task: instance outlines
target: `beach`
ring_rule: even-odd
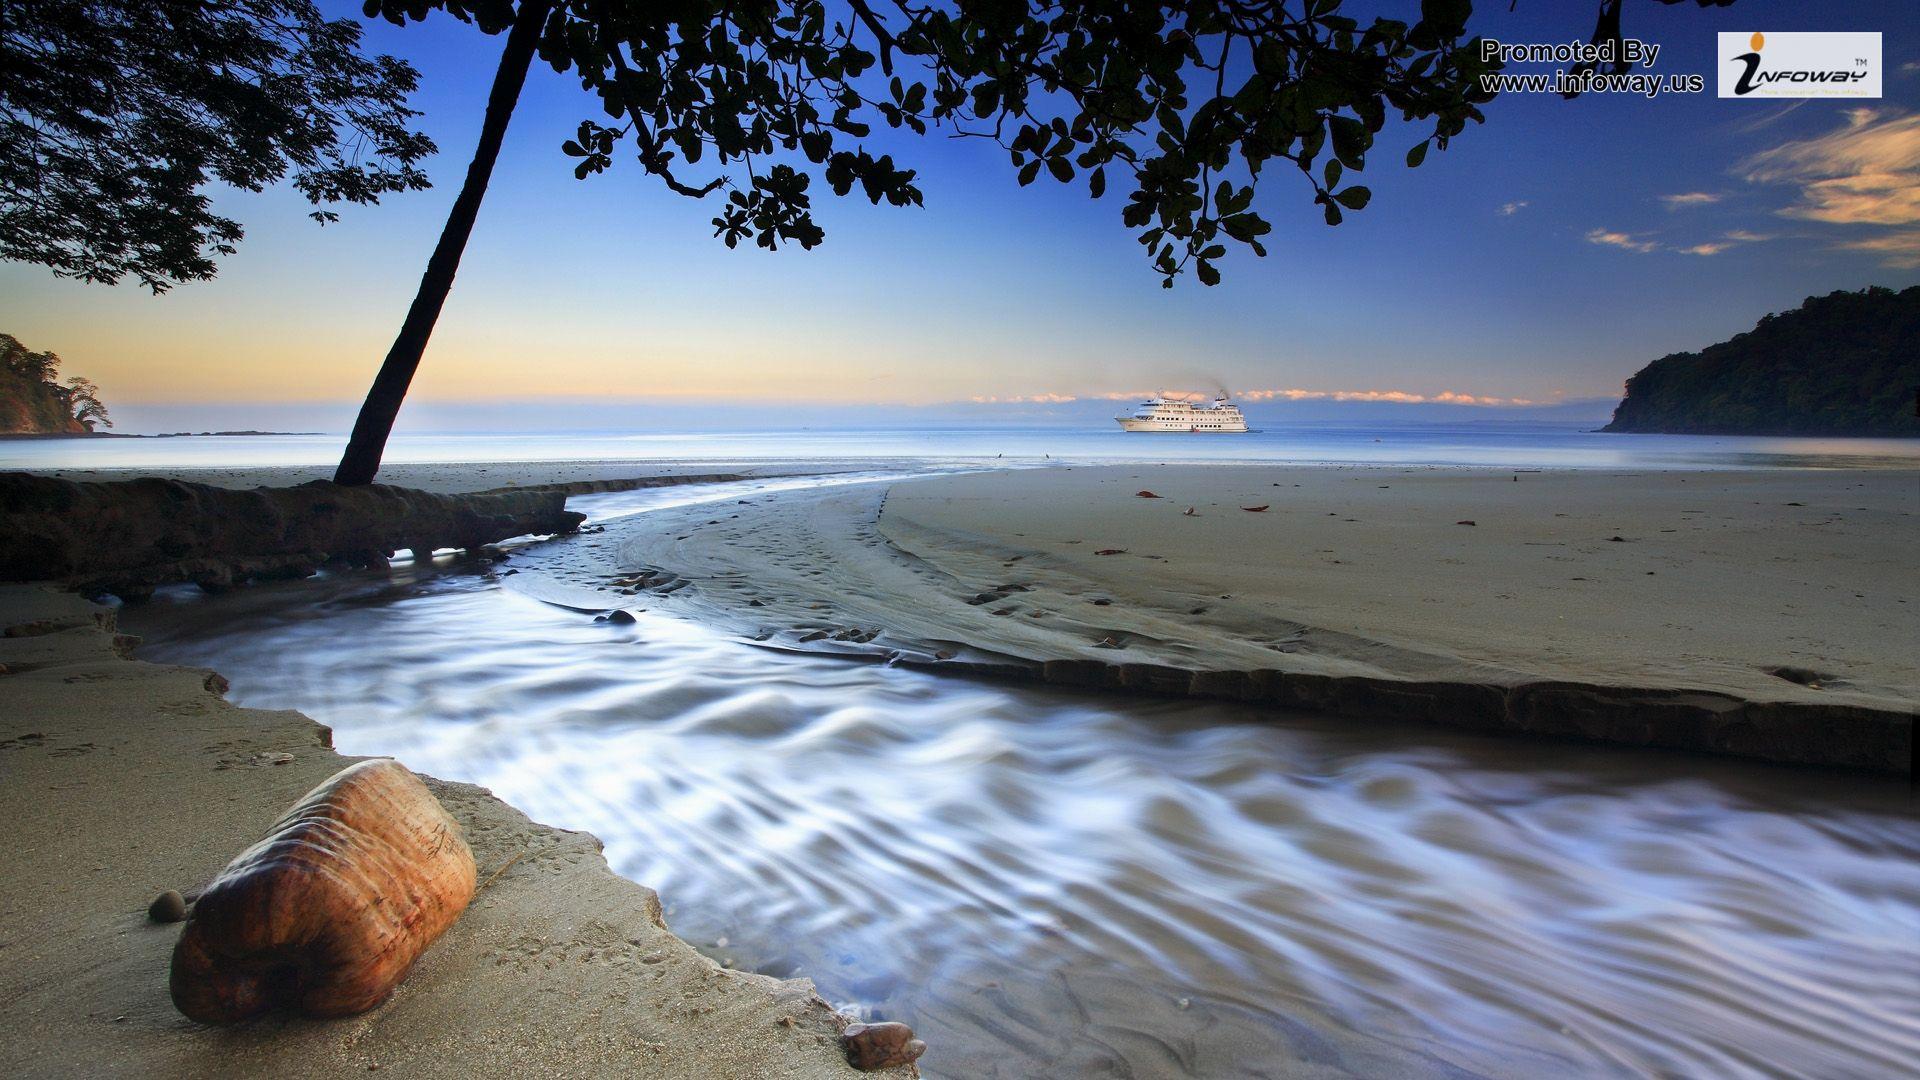
[[[1645,849],[1645,830],[1684,789],[1714,828],[1698,883],[1742,914],[1727,928],[1677,906],[1662,917],[1691,930],[1639,958],[1688,989],[1676,1015],[1751,976],[1713,959],[1763,933],[1790,972],[1829,962],[1848,919],[1780,880],[1743,880],[1747,844],[1834,801],[1859,882],[1877,880],[1887,793],[1845,776],[1618,747],[1471,736],[1440,704],[1541,684],[1620,688],[1629,700],[1794,708],[1795,731],[1889,715],[1907,721],[1877,751],[1910,753],[1916,589],[1901,560],[1916,507],[1916,474],[1897,470],[1646,471],[1239,465],[1063,465],[1010,468],[822,462],[413,465],[395,477],[448,492],[569,483],[589,521],[580,536],[508,546],[505,558],[441,558],[192,600],[190,589],[119,614],[169,631],[158,655],[217,658],[242,699],[315,711],[366,752],[392,752],[425,772],[504,783],[535,816],[615,838],[614,870],[592,834],[546,827],[469,783],[429,781],[472,839],[482,878],[505,867],[386,1005],[347,1021],[272,1020],[229,1032],[199,1028],[173,1013],[164,988],[173,931],[143,917],[154,893],[201,883],[299,795],[346,762],[304,714],[231,706],[205,667],[129,660],[111,610],[32,586],[0,590],[4,651],[5,840],[18,855],[0,890],[9,917],[46,932],[14,947],[8,989],[37,1036],[6,1052],[15,1071],[79,1075],[261,1070],[304,1076],[389,1067],[423,1075],[470,1074],[476,1061],[579,1075],[845,1076],[838,1015],[804,976],[829,975],[832,999],[930,1034],[929,1076],[1081,1074],[1123,1062],[1138,1075],[1212,1075],[1255,1057],[1287,1061],[1295,1073],[1600,1071],[1620,1054],[1649,1068],[1714,1069],[1738,1059],[1720,1040],[1636,1033],[1659,1021],[1600,973],[1639,933],[1552,912],[1565,895],[1598,912],[1627,881],[1694,873],[1693,859]],[[1473,947],[1442,965],[1507,965],[1520,995],[1554,999],[1537,1034],[1503,1027],[1504,1050],[1476,1049],[1475,1014],[1526,1008],[1488,990],[1470,1007],[1427,994],[1419,1014],[1390,987],[1419,978],[1420,929],[1373,928],[1380,952],[1325,928],[1431,904],[1469,856],[1493,874],[1523,849],[1533,903],[1469,929],[1447,913],[1433,927]],[[1716,1024],[1784,1059],[1868,1067],[1916,1035],[1902,1003],[1872,1013],[1891,1035],[1783,1028],[1797,975]],[[1335,687],[1326,708],[1281,707],[1196,673],[1238,672]],[[1068,824],[999,839],[1057,797],[1043,821],[1093,799],[1130,825]],[[1605,799],[1606,830],[1553,841],[1567,799]],[[1235,848],[1321,882],[1303,890],[1228,867]],[[1801,839],[1808,881],[1828,881],[1848,857]],[[420,596],[425,622],[336,621]],[[223,483],[300,482],[303,473],[234,467]],[[1156,724],[1209,740],[1171,758]],[[1334,957],[1296,972],[1281,959],[1309,943]],[[967,688],[982,677],[1040,687],[1007,696]],[[1481,821],[1486,785],[1510,792],[1498,816]],[[1373,1022],[1335,1003],[1351,993],[1376,1002]],[[1231,957],[1271,955],[1250,984]],[[1834,985],[1831,1008],[1851,1007],[1863,987]],[[1594,858],[1613,867],[1606,889],[1585,878]],[[1807,807],[1768,807],[1792,787]]]
[[[490,1074],[823,1077],[856,1075],[836,1041],[844,1020],[806,984],[726,970],[668,931],[655,893],[611,873],[593,836],[544,827],[472,785],[429,781],[435,793],[464,829],[487,887],[386,1003],[364,1016],[328,1022],[279,1017],[228,1030],[194,1024],[176,1013],[167,995],[167,967],[178,926],[148,922],[146,907],[161,890],[198,887],[265,830],[293,800],[352,760],[331,751],[328,730],[297,713],[236,708],[222,698],[225,681],[210,672],[125,659],[134,641],[117,633],[112,610],[32,586],[0,587],[0,770],[0,842],[9,852],[0,903],[9,925],[0,985],[16,1035],[0,1051],[0,1067],[14,1076],[338,1076],[357,1071],[456,1077]]]
[[[708,585],[700,594],[741,630],[794,646],[902,651],[910,661],[971,665],[983,671],[1189,693],[1195,673],[1286,672],[1367,695],[1355,709],[1462,724],[1469,709],[1490,710],[1482,726],[1528,726],[1550,733],[1847,763],[1901,772],[1910,768],[1912,708],[1920,698],[1920,589],[1904,560],[1920,498],[1920,478],[1908,470],[1704,472],[1327,467],[1121,465],[970,473],[753,500],[716,519],[695,510],[663,516],[619,552],[619,570],[663,567]],[[1764,710],[1732,723],[1805,734],[1806,747],[1752,746],[1698,728],[1749,703]],[[1545,685],[1524,712],[1454,693]],[[1203,681],[1197,693],[1243,699],[1263,692],[1231,679]],[[1614,709],[1630,731],[1545,715]],[[1638,719],[1665,709],[1676,717],[1664,731]]]

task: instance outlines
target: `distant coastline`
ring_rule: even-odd
[[[323,436],[324,432],[292,432],[249,430],[229,431],[177,432],[147,435],[107,432],[26,432],[0,433],[0,439],[9,440],[111,439],[163,439],[189,437]]]
[[[1627,381],[1625,395],[1605,433],[1897,438],[1920,438],[1920,351],[1912,346],[1920,334],[1920,285],[1899,292],[1880,287],[1807,298],[1799,308],[1763,317],[1753,329],[1694,353],[1675,353],[1650,363]]]

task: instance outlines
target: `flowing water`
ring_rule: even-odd
[[[524,546],[502,564],[447,562],[248,589],[215,598],[176,592],[125,614],[149,658],[219,667],[240,704],[298,708],[333,727],[343,753],[395,755],[422,772],[484,784],[540,821],[598,834],[616,871],[659,889],[674,930],[724,963],[781,976],[805,974],[843,1006],[909,1022],[933,1047],[921,1065],[935,1077],[1556,1076],[1582,1075],[1886,1077],[1913,1073],[1920,1058],[1920,815],[1906,783],[1672,754],[1475,737],[1206,703],[1085,696],[767,650],[655,610],[617,627],[506,588],[508,568],[536,575],[585,538]],[[652,506],[737,497],[752,484],[575,499],[616,538]]]

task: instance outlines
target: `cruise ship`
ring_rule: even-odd
[[[1123,430],[1131,432],[1242,433],[1250,431],[1240,409],[1223,396],[1208,404],[1170,399],[1163,396],[1143,402],[1130,414],[1114,418]]]

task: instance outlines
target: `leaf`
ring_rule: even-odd
[[[1019,170],[1017,179],[1020,186],[1026,186],[1032,183],[1037,176],[1040,167],[1042,163],[1039,159],[1029,162]]]
[[[1097,199],[1103,197],[1106,184],[1103,167],[1094,170],[1089,178],[1089,193],[1092,198]]]
[[[1355,185],[1335,193],[1334,197],[1340,204],[1351,210],[1357,211],[1365,208],[1370,200],[1371,192],[1367,187]]]
[[[1073,177],[1074,173],[1071,163],[1065,157],[1054,157],[1047,159],[1047,165],[1054,178],[1063,183],[1070,181]]]
[[[1410,168],[1418,168],[1425,159],[1429,144],[1425,140],[1411,148],[1406,155],[1406,165]]]
[[[1356,169],[1363,168],[1365,151],[1371,142],[1371,135],[1360,121],[1349,117],[1337,115],[1329,118],[1329,128],[1335,155],[1348,166]]]
[[[1421,22],[1442,35],[1456,35],[1462,31],[1472,10],[1471,0],[1421,0]]]
[[[1210,287],[1218,285],[1221,280],[1220,272],[1208,261],[1203,259],[1196,262],[1196,273],[1202,284]]]

